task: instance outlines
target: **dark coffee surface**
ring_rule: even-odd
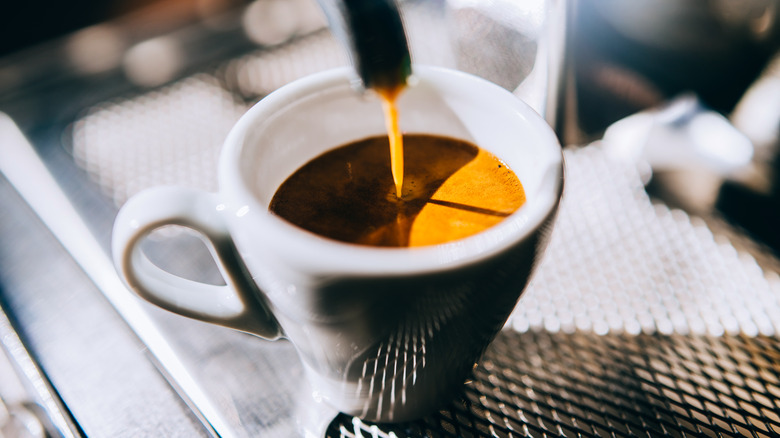
[[[389,142],[386,136],[368,138],[329,151],[307,163],[287,179],[277,191],[269,207],[272,212],[298,226],[320,235],[344,242],[367,245],[397,247],[430,245],[459,239],[483,230],[497,223],[520,207],[526,201],[522,185],[514,173],[492,154],[470,143],[450,138],[426,135],[405,135],[403,195],[398,199],[390,168]]]

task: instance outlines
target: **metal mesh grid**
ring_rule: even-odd
[[[577,329],[603,334],[610,332],[708,334],[736,333],[774,335],[780,328],[780,277],[774,272],[763,272],[751,255],[738,253],[726,239],[714,235],[703,220],[652,202],[645,191],[639,173],[631,164],[612,159],[595,144],[583,149],[566,151],[567,180],[562,208],[545,260],[511,320],[512,327],[519,331],[543,327],[548,330],[570,332]]]
[[[326,437],[394,437],[414,436],[437,437],[599,437],[665,436],[676,437],[767,437],[780,436],[780,382],[778,375],[780,344],[772,337],[640,334],[551,333],[543,330],[524,333],[505,331],[492,343],[460,399],[435,415],[409,424],[376,426],[342,415],[331,424]]]
[[[216,163],[222,143],[229,130],[248,107],[220,86],[215,77],[205,74],[199,74],[156,91],[130,98],[119,99],[93,107],[73,125],[73,155],[78,164],[89,172],[91,178],[101,189],[118,206],[135,193],[152,186],[180,184],[216,191]]]

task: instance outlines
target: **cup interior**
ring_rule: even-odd
[[[529,195],[529,202],[543,191],[544,174],[559,161],[555,149],[551,151],[549,133],[539,127],[539,120],[530,120],[518,108],[522,103],[497,86],[467,75],[435,69],[419,68],[412,85],[403,92],[398,102],[401,128],[406,133],[426,133],[467,140],[492,152],[505,162],[519,177]],[[242,177],[260,203],[267,206],[276,190],[287,177],[308,161],[329,150],[360,139],[386,134],[381,106],[378,98],[371,92],[358,92],[352,86],[348,75],[330,77],[314,90],[304,87],[294,96],[288,98],[248,132],[241,162]]]
[[[562,177],[561,149],[554,134],[545,121],[527,105],[506,90],[484,80],[464,73],[432,67],[416,66],[412,82],[400,96],[398,102],[401,129],[405,133],[425,133],[467,140],[493,153],[517,174],[526,192],[526,204],[500,224],[482,233],[497,233],[498,238],[518,238],[543,220],[557,203],[561,191]],[[249,111],[239,122],[229,137],[223,155],[220,183],[224,191],[226,185],[240,185],[261,211],[267,208],[275,192],[285,179],[305,163],[328,150],[367,137],[386,134],[381,104],[377,96],[371,91],[359,92],[353,85],[351,69],[338,69],[305,78],[274,92]],[[227,169],[240,169],[236,178],[222,178]]]

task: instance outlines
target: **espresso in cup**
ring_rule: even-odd
[[[499,86],[457,71],[420,66],[415,69],[416,82],[397,99],[404,131],[404,178],[392,178],[388,138],[376,99],[355,94],[348,68],[319,73],[294,82],[265,97],[241,118],[228,135],[220,157],[218,194],[185,187],[156,187],[133,196],[121,209],[114,224],[112,247],[116,267],[129,288],[148,301],[172,312],[270,339],[286,338],[296,347],[314,399],[372,422],[405,421],[429,414],[452,400],[492,338],[505,324],[542,254],[551,230],[563,186],[563,165],[560,146],[552,130],[535,111]],[[210,244],[226,284],[195,283],[160,269],[146,258],[139,244],[153,230],[168,224],[184,225],[199,231]],[[468,233],[453,232],[469,221]]]
[[[515,173],[493,154],[466,141],[436,135],[415,134],[404,136],[404,170],[402,191],[399,197],[391,170],[391,156],[387,135],[362,139],[326,152],[303,165],[282,184],[273,197],[269,210],[297,226],[325,237],[353,244],[389,247],[423,246],[441,244],[473,235],[495,225],[515,211],[526,201],[523,186]]]

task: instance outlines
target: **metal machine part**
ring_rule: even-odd
[[[394,0],[319,0],[330,24],[331,31],[341,39],[348,48],[357,73],[365,87],[391,91],[404,86],[411,71],[411,60],[406,35],[398,8]]]
[[[70,416],[68,411],[40,368],[25,346],[10,320],[0,306],[0,361],[0,437],[61,438],[81,437],[81,432]]]

